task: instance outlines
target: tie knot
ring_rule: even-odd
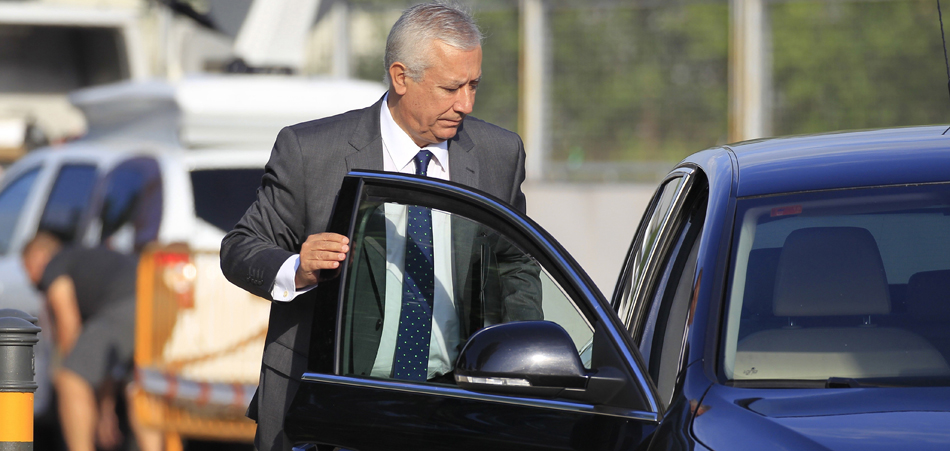
[[[429,150],[421,149],[414,158],[416,166],[416,174],[426,176],[429,163],[433,156],[433,155]]]

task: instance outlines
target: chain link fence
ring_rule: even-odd
[[[729,2],[721,0],[615,0],[589,1],[547,0],[548,116],[544,179],[560,181],[654,181],[689,153],[726,143],[729,66]],[[856,0],[800,1],[766,0],[767,67],[771,134],[776,136],[852,129],[946,123],[950,108],[936,4],[929,0]],[[519,2],[508,0],[468,1],[485,35],[483,77],[473,115],[512,130],[519,131]],[[385,36],[401,10],[414,2],[370,0],[351,0],[354,39],[354,73],[361,78],[381,80]]]

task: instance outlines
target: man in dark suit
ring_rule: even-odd
[[[475,92],[481,77],[481,35],[471,16],[455,8],[439,4],[420,4],[405,11],[389,33],[385,61],[389,91],[379,102],[365,109],[287,127],[279,133],[255,203],[222,242],[222,270],[230,281],[258,296],[275,301],[272,305],[258,393],[249,408],[249,416],[258,421],[257,449],[290,449],[291,445],[282,431],[284,415],[307,363],[314,306],[313,287],[324,281],[344,260],[352,245],[347,237],[326,232],[343,177],[351,170],[364,169],[419,173],[468,185],[494,195],[524,212],[525,200],[522,190],[525,155],[522,142],[516,134],[467,116],[473,109]],[[510,272],[519,274],[510,287],[526,286],[531,294],[512,304],[519,311],[509,319],[541,319],[540,292],[536,266]]]

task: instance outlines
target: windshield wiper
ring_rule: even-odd
[[[851,378],[839,377],[831,377],[827,379],[825,384],[825,388],[859,388],[863,385],[855,379]]]
[[[853,378],[841,377],[829,377],[825,384],[825,388],[860,388],[883,387],[902,387],[908,385],[900,384],[890,384],[862,381]]]

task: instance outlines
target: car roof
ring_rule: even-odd
[[[80,139],[66,144],[41,148],[30,152],[16,162],[15,166],[41,160],[83,160],[96,161],[109,166],[115,162],[141,156],[149,156],[162,160],[177,161],[187,169],[259,167],[263,168],[270,154],[270,148],[252,149],[211,149],[189,150],[164,145],[160,143],[130,140],[122,141],[105,141]]]
[[[950,134],[944,136],[947,126],[921,126],[835,133],[759,140],[728,145],[723,148],[734,153],[738,168],[737,196],[741,197],[805,191],[902,184],[941,182],[950,180]]]

